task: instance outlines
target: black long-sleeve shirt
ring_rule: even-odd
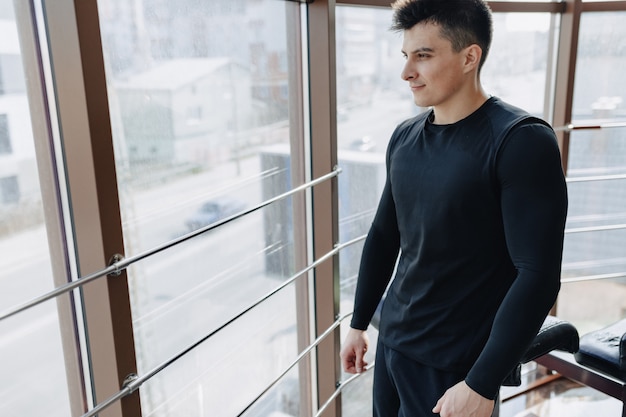
[[[401,123],[394,131],[387,150],[387,179],[376,214],[364,246],[356,293],[352,328],[366,329],[398,262],[382,311],[379,336],[384,344],[424,364],[440,369],[467,373],[466,383],[483,396],[493,399],[506,375],[511,371],[531,342],[556,299],[559,289],[567,195],[558,146],[553,130],[544,122],[496,98],[491,98],[466,119],[450,125],[435,125],[429,122],[430,111]]]

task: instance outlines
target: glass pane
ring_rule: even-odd
[[[299,399],[298,366],[294,368],[256,402],[257,397],[280,375],[293,363],[297,355],[295,299],[294,288],[290,286],[202,344],[151,380],[142,388],[143,416],[187,417],[192,416],[237,416],[252,403],[245,416],[299,415]],[[211,314],[211,308],[195,312],[199,314]],[[161,339],[161,344],[168,342]]]
[[[385,180],[384,158],[388,141],[396,125],[419,110],[413,103],[412,96],[400,78],[400,74],[404,62],[401,53],[401,35],[387,30],[392,19],[390,10],[359,7],[337,7],[336,16],[337,57],[338,151],[339,164],[343,170],[339,178],[339,203],[340,241],[346,242],[367,233]],[[362,241],[342,251],[340,255],[342,302],[342,314],[349,313],[352,309],[355,282],[362,246]]]
[[[566,234],[563,268],[563,278],[613,276],[617,278],[563,284],[558,305],[559,315],[572,321],[582,333],[599,328],[626,316],[626,259],[623,248],[626,243],[626,179],[610,179],[590,181],[581,181],[587,178],[626,175],[626,128],[613,128],[573,131],[570,141],[568,169],[570,202],[567,227],[570,231],[596,227],[619,227],[614,230],[603,230]],[[626,67],[626,50],[619,44],[626,35],[626,29],[623,24],[626,12],[614,13],[590,13],[582,15],[574,96],[573,118],[574,124],[626,121],[626,86],[621,69]]]
[[[27,93],[16,19],[12,1],[0,0],[0,254],[0,312],[8,311],[54,288],[43,207]],[[52,300],[0,321],[0,363],[0,415],[32,417],[45,415],[63,417],[70,415],[69,399],[59,321],[56,302]],[[25,26],[29,22],[18,22]],[[34,72],[27,76],[37,76]]]
[[[126,250],[128,257],[164,245],[176,238],[237,215],[292,188],[291,142],[297,139],[303,128],[291,123],[302,103],[300,87],[290,84],[299,77],[297,39],[300,7],[297,3],[268,0],[182,0],[146,0],[139,2],[99,0],[99,5]],[[140,373],[146,373],[211,333],[295,273],[292,200],[285,199],[222,225],[134,265],[129,271],[135,334]],[[225,331],[198,348],[198,352],[210,351],[210,359],[194,359],[200,354],[193,351],[142,391],[142,406],[148,416],[191,415],[176,403],[189,393],[179,394],[181,378],[190,380],[204,397],[194,415],[222,415],[228,406],[235,416],[274,375],[297,354],[295,315],[285,315],[279,320],[255,314],[246,319],[249,327],[261,331],[259,338],[280,335],[264,346],[273,348],[246,355],[265,365],[263,377],[250,378],[251,364],[232,362],[232,355],[238,352],[242,332]],[[267,302],[276,311],[294,311],[293,291]],[[283,349],[284,340],[290,340],[290,347]]]
[[[498,97],[531,113],[540,117],[544,116],[544,103],[547,73],[549,59],[548,54],[548,47],[551,41],[550,34],[550,13],[493,13],[494,31],[492,45],[481,73],[481,80],[487,93]]]

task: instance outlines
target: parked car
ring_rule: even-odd
[[[207,201],[200,206],[198,210],[185,221],[185,224],[188,230],[192,231],[216,222],[244,210],[246,206],[244,202],[232,198],[222,197]]]

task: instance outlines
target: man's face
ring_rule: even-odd
[[[454,105],[455,100],[459,97],[462,88],[468,79],[467,67],[463,64],[467,61],[464,51],[455,52],[452,47],[451,42],[441,36],[439,26],[431,23],[420,23],[404,31],[402,52],[406,59],[406,63],[401,74],[402,79],[408,82],[414,97],[415,104],[421,107]]]

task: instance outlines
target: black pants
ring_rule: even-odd
[[[373,417],[433,417],[439,414],[432,414],[432,409],[447,389],[464,379],[464,375],[460,373],[441,371],[421,364],[378,342],[374,372],[373,405]],[[491,417],[496,417],[500,414],[497,404]]]

